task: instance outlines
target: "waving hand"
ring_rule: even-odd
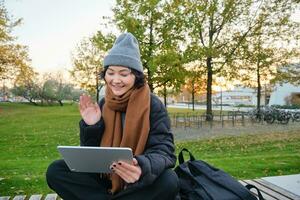
[[[86,124],[90,125],[94,125],[95,124],[100,120],[101,116],[101,111],[98,104],[97,103],[93,103],[91,97],[84,94],[80,96],[79,106],[79,110],[83,120],[84,120]]]

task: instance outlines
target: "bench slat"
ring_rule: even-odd
[[[278,200],[278,199],[271,196],[263,191],[258,187],[259,188],[262,195],[265,200]],[[251,193],[255,195],[257,198],[258,196],[258,195],[257,191],[253,189],[252,191],[251,189]],[[244,184],[244,186],[248,184],[247,181],[246,183],[244,179],[243,181],[239,181],[243,186]]]
[[[273,184],[266,181],[262,179],[255,179],[254,181],[259,183],[260,184],[265,186],[266,187],[270,188],[275,191],[282,194],[283,195],[291,199],[296,200],[300,200],[300,197],[299,196],[284,189]]]
[[[260,183],[253,180],[245,180],[246,183],[251,184],[257,187],[258,188],[266,194],[267,194],[275,199],[282,200],[290,200],[292,199],[285,196],[279,192],[274,190],[271,188],[265,186],[261,184]]]
[[[42,195],[35,195],[37,194],[33,195],[28,199],[31,200],[41,200],[42,199]]]
[[[26,196],[27,195],[18,195],[14,197],[13,200],[25,200]]]
[[[48,194],[45,198],[45,200],[56,200],[58,196],[57,194]]]

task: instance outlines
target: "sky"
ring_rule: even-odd
[[[15,42],[28,46],[29,50],[29,55],[32,61],[32,65],[35,70],[42,73],[47,72],[54,72],[59,71],[66,72],[67,70],[72,68],[71,59],[71,52],[75,52],[77,46],[83,38],[92,36],[99,30],[102,16],[112,16],[113,14],[111,10],[115,0],[5,0],[4,4],[9,14],[14,19],[23,18],[23,21],[21,25],[15,28],[12,34],[18,38]]]
[[[15,42],[28,46],[29,50],[29,55],[32,61],[32,65],[35,70],[39,72],[53,72],[60,71],[67,72],[67,70],[72,68],[71,53],[76,51],[76,47],[85,37],[89,37],[95,34],[101,27],[100,25],[102,16],[113,16],[111,9],[115,2],[115,0],[5,0],[4,2],[9,14],[13,16],[14,19],[23,18],[23,23],[14,29],[13,34],[19,39]],[[296,21],[300,21],[300,12],[299,12],[293,16]]]

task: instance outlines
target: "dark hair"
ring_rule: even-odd
[[[145,75],[141,72],[131,68],[129,68],[135,77],[135,80],[134,87],[139,88],[145,85],[146,84],[146,80]],[[105,67],[100,73],[100,75],[99,73],[101,79],[105,80],[105,75],[108,68],[109,67]]]

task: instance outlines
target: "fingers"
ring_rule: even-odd
[[[117,168],[114,169],[114,173],[115,173],[121,177],[126,183],[135,183],[138,179],[137,175],[131,175],[126,172],[127,171],[122,171],[121,169]]]
[[[92,100],[91,96],[84,94],[83,93],[80,97],[80,102],[83,103],[88,103],[92,102]]]
[[[138,160],[137,162],[136,158],[133,158],[133,165],[138,165]]]
[[[80,96],[79,107],[80,114],[85,123],[89,125],[93,125],[98,121],[100,120],[101,116],[101,111],[99,106],[98,103],[93,103],[92,99],[90,96],[83,94]]]
[[[80,96],[79,107],[80,112],[82,112],[88,107],[92,105],[93,105],[91,97],[85,94],[83,94]]]
[[[81,114],[85,108],[83,101],[83,95],[81,95],[79,101],[79,108]]]
[[[121,161],[117,163],[113,163],[113,164],[111,167],[111,168],[114,172],[115,173],[121,177],[125,182],[129,183],[133,183],[139,180],[139,179],[141,175],[141,169],[138,165],[136,160],[132,162],[134,163],[133,164],[129,164],[125,162]],[[135,163],[137,164],[134,164]]]
[[[97,113],[99,113],[100,112],[101,114],[101,111],[99,106],[97,102],[95,102],[94,105],[94,107]]]
[[[118,164],[119,167],[120,165],[121,170],[127,171],[131,173],[137,173],[137,175],[140,171],[139,166],[137,168],[137,165],[128,164],[128,163],[121,161],[119,161]]]

